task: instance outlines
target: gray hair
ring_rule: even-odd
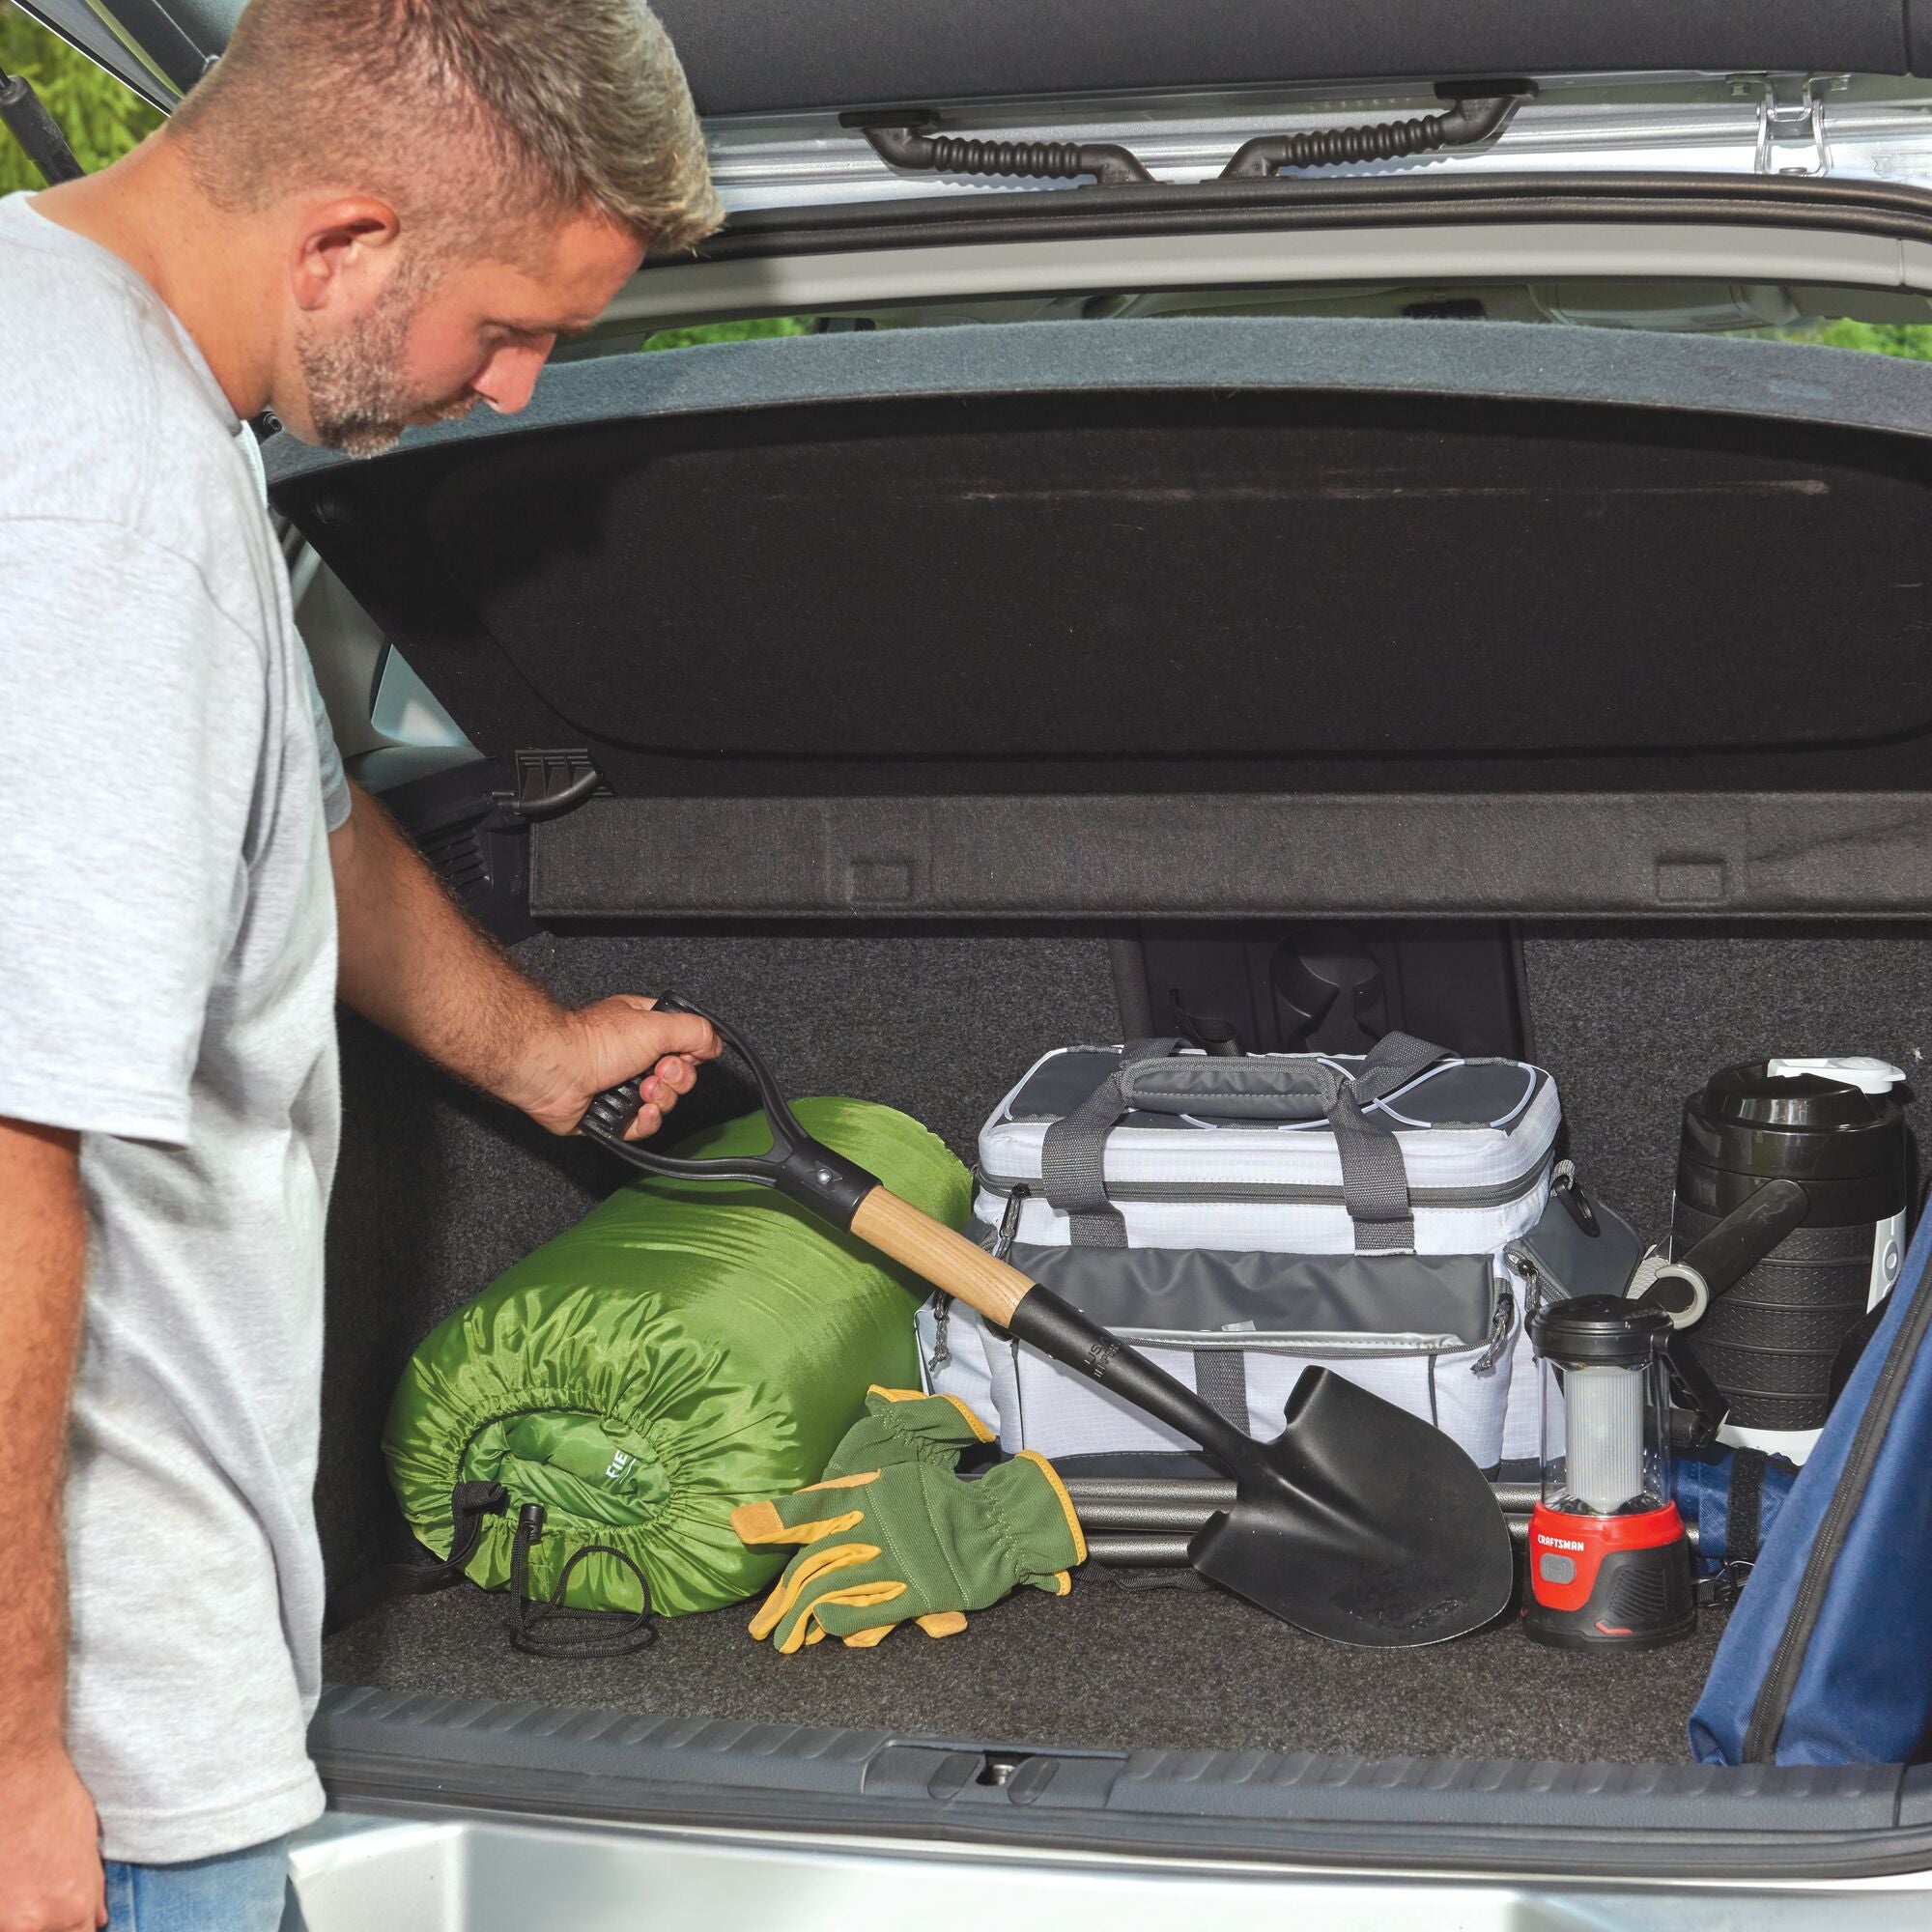
[[[383,192],[434,229],[479,238],[518,221],[588,207],[664,251],[691,246],[722,221],[691,91],[668,34],[643,0],[249,0],[225,54],[178,109],[169,133],[184,140],[205,187],[223,206],[262,206],[281,194],[328,185]]]

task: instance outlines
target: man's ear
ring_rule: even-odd
[[[299,217],[291,267],[292,291],[300,309],[320,310],[373,269],[379,270],[401,230],[397,213],[384,201],[369,196],[342,197],[304,209]]]

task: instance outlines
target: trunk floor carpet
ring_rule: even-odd
[[[1065,1600],[1026,1591],[973,1618],[965,1634],[935,1641],[908,1628],[870,1651],[849,1651],[830,1640],[787,1659],[747,1636],[748,1606],[661,1622],[653,1648],[613,1660],[533,1660],[509,1648],[501,1597],[468,1586],[395,1603],[328,1641],[324,1673],[332,1683],[485,1699],[917,1734],[966,1744],[1076,1747],[1299,1750],[1376,1757],[1451,1755],[1579,1760],[1688,1762],[1685,1727],[1722,1631],[1721,1613],[1704,1612],[1694,1637],[1658,1651],[1623,1656],[1554,1651],[1528,1641],[1512,1621],[1442,1646],[1404,1651],[1362,1651],[1317,1640],[1220,1593],[1183,1588],[1134,1589],[1089,1567]]]

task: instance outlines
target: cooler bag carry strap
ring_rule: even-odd
[[[1127,1068],[1143,1062],[1167,1058],[1186,1043],[1176,1037],[1129,1041],[1122,1050],[1120,1067],[1081,1104],[1047,1127],[1041,1153],[1041,1181],[1049,1205],[1069,1215],[1071,1239],[1074,1245],[1123,1248],[1127,1245],[1124,1219],[1108,1199],[1102,1175],[1106,1135],[1123,1112],[1122,1077]]]
[[[1193,1351],[1196,1391],[1218,1415],[1244,1433],[1250,1431],[1245,1359],[1238,1350],[1202,1349]]]
[[[1325,1118],[1337,1141],[1346,1208],[1354,1226],[1358,1253],[1413,1250],[1415,1229],[1403,1156],[1387,1114],[1372,1111],[1373,1103],[1394,1094],[1448,1055],[1444,1049],[1398,1031],[1378,1040],[1351,1077],[1327,1060],[1249,1060],[1248,1068],[1264,1068],[1270,1088],[1256,1091],[1248,1075],[1246,1094],[1215,1094],[1226,1078],[1211,1071],[1234,1064],[1222,1061],[1178,1063],[1174,1092],[1160,1091],[1163,1082],[1134,1082],[1131,1073],[1149,1064],[1167,1061],[1186,1043],[1179,1038],[1139,1040],[1123,1047],[1119,1068],[1045,1132],[1041,1155],[1042,1185],[1049,1204],[1068,1216],[1070,1240],[1075,1246],[1126,1247],[1125,1220],[1106,1196],[1103,1167],[1108,1133],[1124,1113],[1143,1102],[1162,1112],[1191,1104],[1257,1119]]]
[[[1386,1115],[1370,1114],[1363,1106],[1396,1092],[1446,1055],[1441,1048],[1399,1032],[1386,1035],[1371,1051],[1352,1080],[1340,1080],[1328,1113],[1342,1165],[1345,1203],[1354,1227],[1358,1253],[1414,1249],[1415,1228],[1403,1155]]]
[[[1344,1204],[1354,1227],[1356,1252],[1413,1251],[1415,1230],[1405,1164],[1391,1117],[1373,1106],[1409,1084],[1435,1063],[1451,1057],[1444,1049],[1403,1033],[1391,1033],[1378,1041],[1351,1076],[1333,1061],[1314,1056],[1250,1058],[1242,1063],[1201,1059],[1174,1061],[1145,1073],[1139,1065],[1122,1073],[1124,1104],[1152,1111],[1199,1111],[1244,1122],[1324,1119],[1334,1136],[1342,1172]]]

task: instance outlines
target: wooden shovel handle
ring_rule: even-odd
[[[1243,1483],[1268,1481],[1260,1447],[1186,1386],[1059,1297],[880,1185],[865,1195],[849,1225],[854,1234],[1038,1350],[1098,1383],[1208,1451]]]
[[[881,1185],[864,1197],[850,1223],[853,1234],[1004,1328],[1021,1300],[1035,1285],[1026,1276]]]

